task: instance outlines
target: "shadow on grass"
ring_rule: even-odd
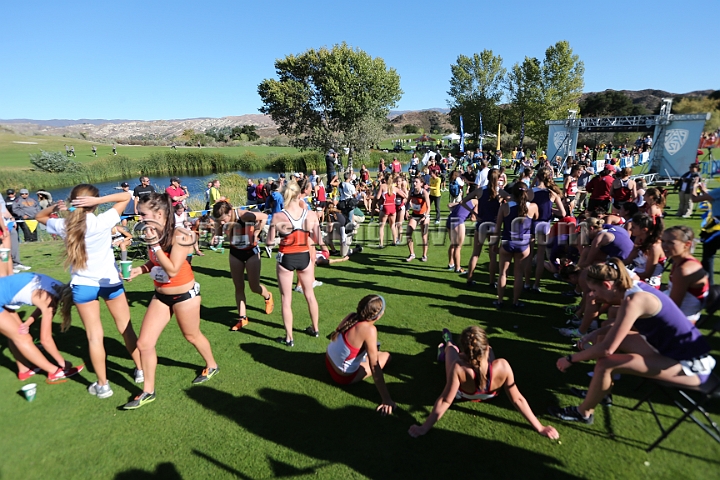
[[[284,464],[282,471],[277,471],[273,458],[267,457],[276,474],[287,475],[319,473],[318,469],[328,464],[342,464],[369,478],[421,478],[444,477],[457,469],[459,459],[474,459],[481,451],[483,476],[498,478],[545,478],[562,479],[579,478],[560,470],[564,467],[557,459],[500,442],[477,438],[464,434],[436,428],[424,438],[414,439],[407,434],[407,430],[414,420],[407,414],[383,418],[371,409],[349,406],[337,409],[328,408],[309,396],[264,388],[259,391],[260,399],[247,396],[236,396],[208,387],[189,389],[187,395],[207,409],[224,416],[255,435],[299,453],[318,460],[321,465],[301,470]],[[523,459],[513,464],[512,471],[508,471],[508,459]]]
[[[182,477],[177,470],[173,463],[167,462],[157,464],[157,466],[153,472],[137,469],[131,469],[116,474],[114,478],[116,480],[182,480]]]

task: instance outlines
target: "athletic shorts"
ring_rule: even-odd
[[[383,204],[382,207],[383,214],[387,216],[392,215],[396,213],[396,206],[393,204]]]
[[[106,300],[111,300],[118,297],[124,293],[124,287],[122,283],[115,285],[106,287],[79,285],[72,285],[72,290],[73,302],[76,304],[84,304],[102,298]]]
[[[155,293],[155,297],[164,304],[169,307],[170,311],[173,312],[173,306],[178,303],[185,301],[200,295],[200,287],[199,283],[195,282],[194,286],[187,292],[182,294],[162,294],[156,291]]]
[[[316,202],[315,203],[315,207],[317,211],[321,211],[322,210],[326,207],[327,203],[326,201],[318,201]]]
[[[331,360],[330,360],[326,354],[325,361],[326,367],[331,377],[335,383],[342,385],[347,385],[352,383],[356,376],[358,372],[358,370],[347,375],[342,375],[337,372],[333,367]]]
[[[527,245],[519,245],[511,241],[502,241],[502,248],[508,253],[514,254],[518,253],[522,253],[530,247]]]
[[[244,263],[245,263],[251,258],[258,255],[260,251],[258,246],[253,247],[255,248],[249,249],[239,249],[230,247],[230,254],[235,258]]]
[[[300,252],[298,253],[292,253],[286,254],[282,253],[278,253],[277,258],[278,263],[284,268],[290,271],[304,271],[310,264],[310,252]]]

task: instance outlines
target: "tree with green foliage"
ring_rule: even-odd
[[[672,109],[672,113],[684,114],[711,113],[711,118],[705,124],[704,131],[713,132],[720,128],[720,99],[713,99],[712,94],[706,98],[689,97],[683,98],[673,103]]]
[[[400,78],[395,69],[387,68],[382,58],[373,58],[365,52],[342,43],[331,48],[311,49],[299,55],[290,55],[275,62],[278,79],[264,79],[257,88],[263,104],[259,111],[269,115],[278,126],[279,133],[291,136],[293,145],[302,149],[309,148],[323,149],[346,145],[361,158],[366,154],[370,145],[378,142],[384,131],[390,109],[396,106],[403,92],[400,88]]]
[[[584,85],[584,64],[573,52],[568,41],[560,41],[547,49],[543,61],[526,57],[523,63],[514,65],[506,84],[510,101],[510,110],[513,120],[519,127],[521,111],[525,111],[525,132],[541,144],[546,143],[548,130],[544,122],[547,120],[567,118],[569,109],[578,110],[578,105]]]
[[[613,90],[607,90],[603,92],[590,94],[580,102],[580,113],[585,117],[618,116],[646,115],[650,113],[644,106],[633,104],[632,99],[622,92]]]
[[[56,152],[52,152],[41,150],[40,154],[30,154],[30,162],[37,168],[43,171],[51,173],[58,173],[62,172],[73,173],[77,172],[81,169],[81,165],[77,162],[69,158],[64,154],[58,151]]]
[[[418,133],[420,128],[416,125],[411,124],[407,124],[402,127],[403,133],[408,134],[416,134]]]
[[[464,129],[466,133],[477,134],[479,130],[479,115],[482,114],[484,127],[491,130],[493,125],[498,124],[499,114],[499,103],[503,96],[503,89],[507,70],[502,66],[503,62],[502,57],[493,55],[492,51],[487,49],[470,57],[463,55],[459,55],[455,64],[451,65],[450,89],[447,93],[452,99],[448,101],[451,121],[459,130],[459,117],[463,116]]]

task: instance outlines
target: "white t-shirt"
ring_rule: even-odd
[[[488,181],[488,176],[490,169],[486,167],[478,172],[476,178],[476,183],[479,189],[487,185]]]
[[[112,245],[111,231],[114,226],[120,222],[120,217],[116,210],[112,208],[97,216],[91,213],[86,215],[86,230],[85,239],[88,262],[86,268],[78,271],[71,271],[71,285],[79,285],[99,287],[105,287],[114,286],[122,283],[115,261]],[[65,219],[59,219],[50,218],[47,223],[47,233],[58,235],[65,239],[66,234],[65,227]]]

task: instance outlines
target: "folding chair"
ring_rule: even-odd
[[[692,387],[656,380],[651,380],[654,388],[631,409],[636,410],[646,401],[661,431],[661,436],[645,451],[650,452],[666,438],[682,423],[689,418],[720,444],[720,427],[713,421],[704,407],[713,398],[720,398],[720,378],[713,373],[703,385]],[[664,428],[650,398],[658,389],[682,411],[683,415],[668,428]],[[705,418],[706,422],[701,421],[693,415],[698,410]],[[685,401],[687,405],[671,394],[676,390]],[[694,394],[698,399],[693,398]]]

